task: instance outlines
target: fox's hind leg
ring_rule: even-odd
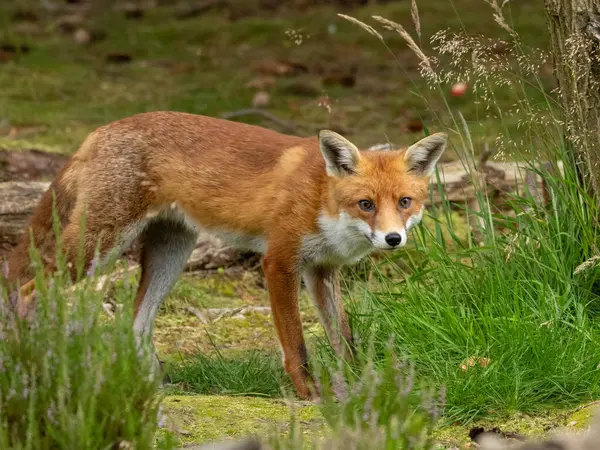
[[[90,267],[97,247],[101,258],[105,258],[110,249],[114,247],[116,239],[114,234],[105,230],[94,230],[94,226],[85,230],[82,242],[79,236],[80,231],[79,222],[69,222],[62,234],[63,243],[62,247],[65,255],[71,280],[74,283],[78,281],[77,277],[84,274]],[[35,279],[32,279],[20,287],[17,308],[18,313],[21,318],[25,317],[34,304],[35,292]],[[44,276],[49,276],[57,270],[56,259],[49,261],[44,261]],[[78,267],[83,268],[83,274],[77,274]]]
[[[134,329],[140,343],[146,338],[154,354],[155,370],[159,369],[159,363],[151,342],[154,319],[160,306],[180,275],[195,245],[197,237],[196,232],[182,221],[175,219],[166,219],[159,218],[149,223],[142,234],[142,255],[140,260],[142,272],[134,307],[135,314]]]
[[[100,265],[106,262],[112,251],[121,252],[138,236],[147,222],[143,209],[137,209],[129,208],[128,202],[123,201],[120,209],[108,207],[106,202],[98,201],[98,197],[89,199],[84,195],[80,195],[61,233],[62,243],[61,249],[65,257],[72,282],[78,282],[77,278],[85,275],[91,265],[97,250]],[[21,317],[25,317],[34,304],[35,290],[35,281],[31,280],[20,288],[17,309]],[[50,258],[44,258],[44,274],[48,276],[56,271],[56,250],[55,244]],[[82,273],[77,273],[80,268]]]

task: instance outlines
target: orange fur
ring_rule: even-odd
[[[371,230],[388,231],[406,226],[407,221],[421,209],[427,197],[428,176],[410,171],[404,151],[362,151],[351,175],[328,176],[322,151],[323,139],[286,136],[260,127],[195,115],[171,112],[152,112],[133,116],[99,128],[90,135],[54,181],[30,220],[28,227],[49,271],[54,269],[55,250],[52,231],[52,193],[55,194],[65,250],[71,260],[75,259],[81,217],[85,213],[84,263],[88,267],[99,242],[102,256],[121,243],[122,236],[144,226],[155,217],[166,217],[165,221],[182,220],[191,231],[200,228],[242,236],[244,241],[266,242],[264,268],[275,323],[284,354],[284,364],[302,398],[317,396],[306,367],[307,361],[298,306],[297,293],[303,271],[332,342],[343,353],[341,342],[351,340],[348,322],[340,301],[335,258],[313,256],[321,251],[322,221],[330,220],[335,233],[338,226],[343,232],[342,216],[367,223]],[[32,277],[28,252],[29,238],[27,233],[19,245],[9,256],[9,281],[30,290]],[[143,250],[141,261],[143,274],[135,304],[136,315],[147,297],[152,280],[151,253],[146,257]],[[365,198],[374,202],[377,210],[369,212],[359,209],[358,201]],[[399,209],[398,199],[408,196],[413,200],[409,208]],[[178,215],[175,219],[167,218],[174,210]]]

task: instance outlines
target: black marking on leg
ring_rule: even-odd
[[[303,370],[304,374],[308,376],[309,374],[309,370],[308,355],[305,343],[303,341],[299,346],[297,351],[301,361],[301,370]]]

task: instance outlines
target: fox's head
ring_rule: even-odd
[[[341,239],[360,240],[362,235],[377,249],[392,249],[406,244],[408,230],[421,221],[425,202],[428,196],[429,178],[446,146],[448,136],[444,133],[437,133],[423,139],[403,150],[377,151],[359,151],[355,145],[335,132],[324,130],[319,133],[320,148],[324,158],[329,182],[328,199],[325,214],[330,227],[339,231]]]

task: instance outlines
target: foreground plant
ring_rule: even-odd
[[[376,366],[372,356],[359,356],[354,370],[346,365],[335,366],[327,365],[322,368],[320,382],[322,386],[321,411],[329,429],[326,438],[309,442],[303,437],[300,425],[292,418],[291,432],[286,438],[273,437],[270,441],[270,447],[274,449],[299,449],[308,447],[322,449],[426,449],[433,448],[434,444],[431,433],[444,406],[444,391],[435,396],[433,391],[418,385],[415,380],[413,368],[405,362],[399,361],[389,346],[382,361]]]
[[[48,280],[38,271],[36,281],[37,307],[29,321],[20,320],[3,292],[0,296],[0,415],[0,448],[9,450],[26,449],[151,449],[155,444],[154,434],[157,424],[159,380],[151,375],[149,359],[137,346],[131,325],[132,319],[131,308],[118,309],[111,320],[103,311],[103,292],[97,290],[92,278],[74,287],[67,283],[64,268],[59,259],[59,270]],[[131,305],[134,293],[132,286],[123,283],[115,287],[114,294],[117,303]]]

